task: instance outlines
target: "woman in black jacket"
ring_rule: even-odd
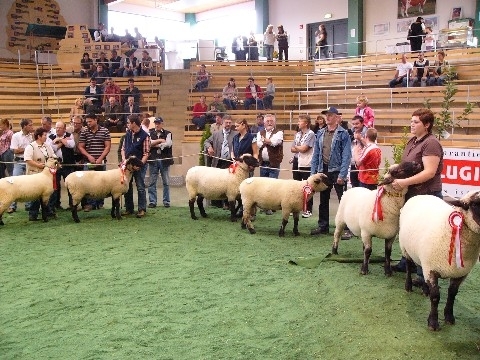
[[[423,37],[425,34],[425,26],[423,22],[425,20],[421,17],[418,17],[415,22],[410,25],[408,36],[408,40],[410,41],[411,49],[411,51],[421,51]]]

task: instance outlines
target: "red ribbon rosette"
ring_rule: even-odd
[[[238,164],[235,160],[229,167],[229,169],[228,167],[230,173],[234,174],[236,170],[237,166],[238,168]]]
[[[307,207],[308,199],[309,195],[313,193],[314,191],[312,187],[308,184],[306,184],[303,188],[303,211],[305,212],[307,211]]]
[[[56,179],[56,175],[57,169],[55,168],[49,168],[49,170],[52,175],[53,184],[53,188],[54,190],[58,190],[58,185]]]
[[[383,211],[381,201],[381,197],[383,196],[384,192],[384,188],[382,185],[378,190],[376,196],[374,207],[372,214],[372,221],[374,222],[383,221]]]
[[[455,250],[455,259],[457,268],[464,267],[462,250],[460,238],[460,233],[463,223],[464,218],[462,213],[457,211],[453,211],[449,216],[448,220],[449,224],[452,229],[450,245],[448,261],[450,266],[452,264],[453,254]]]

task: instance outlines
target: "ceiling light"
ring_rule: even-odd
[[[324,15],[325,20],[326,19],[328,19],[332,18],[333,14],[332,16],[332,13],[328,13]]]

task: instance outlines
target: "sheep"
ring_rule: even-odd
[[[369,261],[372,250],[372,235],[385,240],[385,253],[384,272],[386,276],[392,276],[392,271],[390,266],[392,246],[399,229],[399,218],[400,210],[405,202],[406,188],[399,192],[393,189],[391,183],[396,179],[406,178],[419,173],[422,169],[421,164],[414,162],[406,162],[390,166],[388,171],[378,190],[371,190],[360,187],[351,188],[343,194],[335,218],[335,228],[332,254],[338,254],[338,245],[346,224],[354,235],[361,236],[364,250],[364,259],[360,271],[363,276],[369,273]]]
[[[295,236],[300,235],[298,228],[299,214],[303,209],[304,204],[313,196],[314,192],[318,192],[327,189],[328,185],[328,179],[326,175],[322,173],[318,173],[310,176],[307,180],[303,181],[278,179],[262,177],[250,178],[243,181],[240,185],[240,193],[244,209],[242,223],[242,228],[247,228],[252,235],[256,232],[251,222],[251,217],[255,211],[256,206],[266,209],[278,210],[282,208],[282,223],[278,234],[281,237],[285,236],[285,228],[287,224],[290,213],[293,213],[294,223],[293,232]]]
[[[432,195],[422,195],[416,196],[407,201],[400,214],[400,224],[399,237],[400,249],[407,260],[405,289],[408,293],[412,291],[412,283],[411,272],[414,262],[422,267],[426,282],[423,288],[423,293],[430,296],[431,307],[427,322],[429,329],[433,331],[439,330],[438,315],[438,307],[440,296],[438,278],[449,278],[450,282],[446,304],[444,310],[445,323],[454,325],[455,321],[453,310],[455,298],[460,286],[479,259],[480,249],[480,191],[473,191],[468,193],[460,199],[446,202],[439,198]]]
[[[216,200],[228,199],[230,211],[230,218],[232,222],[236,222],[235,209],[235,202],[239,195],[239,184],[250,175],[248,174],[260,165],[258,160],[250,154],[244,154],[234,160],[237,161],[226,169],[215,168],[203,166],[194,166],[187,171],[186,178],[186,187],[189,197],[189,207],[192,220],[197,220],[198,218],[195,214],[194,208],[195,198],[202,217],[207,217],[203,204],[203,199]]]
[[[49,157],[46,162],[44,168],[41,172],[34,174],[8,177],[0,179],[0,225],[4,225],[2,217],[4,213],[13,201],[28,201],[41,200],[41,206],[42,218],[44,222],[48,222],[47,207],[50,197],[54,191],[55,181],[55,173],[60,165],[56,157]]]
[[[80,222],[77,209],[83,197],[102,199],[108,196],[112,196],[112,202],[111,217],[121,220],[120,207],[120,197],[128,191],[133,172],[139,170],[143,165],[142,161],[134,156],[131,156],[122,164],[118,168],[105,171],[77,171],[72,173],[66,177],[65,182],[66,186],[72,197],[72,217],[76,223]]]

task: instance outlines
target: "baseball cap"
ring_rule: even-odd
[[[162,123],[164,122],[163,118],[159,117],[156,117],[154,121],[154,123]]]
[[[342,115],[342,113],[338,112],[338,110],[334,107],[331,107],[327,108],[328,109],[322,111],[321,113],[325,115],[325,114],[330,113],[332,113],[338,115]]]

